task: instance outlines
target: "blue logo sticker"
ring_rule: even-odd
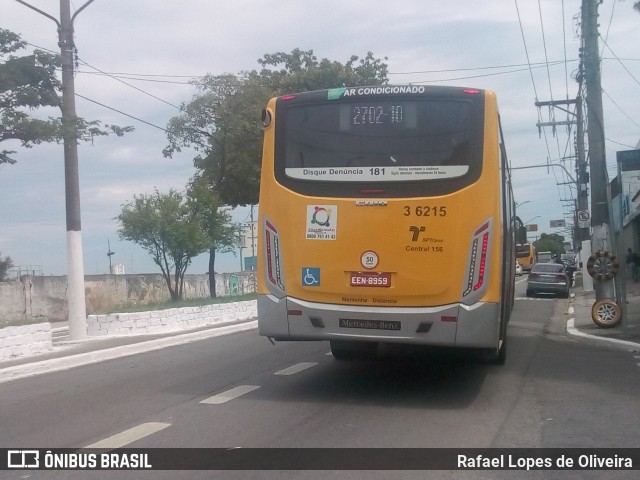
[[[314,267],[302,267],[302,285],[304,286],[315,287],[320,286],[320,268]]]

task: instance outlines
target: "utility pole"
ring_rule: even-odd
[[[567,114],[572,116],[576,119],[574,120],[545,122],[536,124],[540,133],[542,127],[551,126],[555,136],[556,127],[560,125],[577,125],[576,162],[576,168],[577,172],[586,171],[584,144],[583,120],[581,99],[579,96],[574,100],[536,102],[535,105],[539,108],[545,106],[558,108]],[[587,210],[588,193],[586,188],[582,183],[582,178],[579,173],[576,179],[571,182],[575,184],[578,194],[578,210]],[[588,229],[577,229],[577,211],[574,214],[574,223],[575,227],[572,242],[574,246],[579,241],[587,239],[589,231]],[[570,105],[575,105],[575,113],[569,110]]]
[[[601,251],[613,252],[613,245],[609,210],[608,191],[608,177],[606,167],[603,109],[602,102],[600,60],[598,42],[598,6],[601,0],[582,0],[582,28],[584,73],[586,90],[587,124],[591,189],[591,203],[592,251]],[[596,282],[595,288],[596,294],[596,301],[613,298],[613,282]]]
[[[589,212],[588,190],[589,176],[587,170],[587,166],[584,141],[584,124],[582,98],[578,95],[576,105],[577,126],[576,141],[576,145],[577,159],[576,164],[577,204],[577,209],[575,222],[576,228],[576,236],[579,244],[589,239],[589,226],[580,228],[579,223],[578,214],[581,212]]]
[[[15,0],[20,3],[54,21],[58,28],[58,35],[62,61],[62,103],[61,107],[64,148],[67,243],[67,290],[69,334],[71,340],[78,340],[86,338],[86,312],[81,223],[80,197],[77,143],[77,118],[75,104],[74,69],[74,54],[75,48],[73,36],[73,22],[77,15],[95,0],[89,0],[71,16],[70,7],[70,0],[60,0],[60,22],[54,17],[22,0]]]
[[[108,250],[107,255],[109,259],[109,275],[111,275],[113,273],[112,268],[112,262],[111,257],[116,253],[112,251],[111,250],[110,246],[110,242],[108,239]]]

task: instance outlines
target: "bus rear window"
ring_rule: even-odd
[[[340,182],[391,182],[453,179],[464,176],[476,165],[482,164],[481,128],[475,127],[474,105],[471,101],[456,99],[360,99],[356,102],[292,105],[285,109],[284,129],[278,139],[283,142],[279,162],[283,162],[285,176],[296,180]]]

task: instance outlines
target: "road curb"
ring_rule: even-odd
[[[580,331],[575,326],[575,318],[569,318],[566,325],[566,330],[569,335],[587,343],[594,345],[605,345],[609,347],[630,352],[640,352],[640,346],[638,343],[605,337],[590,335]]]
[[[167,337],[93,351],[9,367],[0,370],[0,384],[15,380],[42,374],[66,370],[80,366],[157,350],[171,346],[181,345],[219,336],[227,335],[233,333],[250,330],[257,328],[257,319],[252,319],[245,322]]]

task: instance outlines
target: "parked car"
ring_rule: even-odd
[[[517,276],[521,276],[523,274],[523,270],[522,267],[516,259],[515,272],[515,273]]]
[[[570,278],[564,265],[560,263],[537,263],[532,269],[527,279],[526,295],[529,297],[541,293],[557,294],[564,298],[568,298],[570,286]]]

